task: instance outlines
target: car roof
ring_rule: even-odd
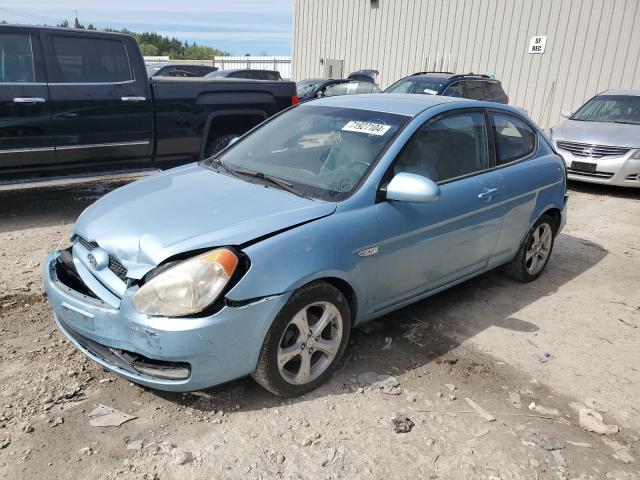
[[[97,30],[76,29],[69,27],[63,27],[45,26],[35,25],[13,24],[9,23],[7,24],[0,24],[0,29],[7,28],[16,28],[32,30],[38,30],[55,31],[67,34],[80,34],[84,35],[89,34],[98,34],[118,36],[127,37],[131,37],[131,35],[125,33],[106,31],[97,29]]]
[[[601,95],[614,96],[640,96],[640,89],[629,89],[627,90],[621,89],[617,90],[609,90],[600,94]]]

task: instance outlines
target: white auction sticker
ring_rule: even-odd
[[[375,123],[358,121],[351,121],[344,125],[341,130],[362,133],[371,134],[379,136],[383,135],[392,127],[389,125]]]

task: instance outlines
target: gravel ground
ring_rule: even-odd
[[[568,226],[558,239],[548,270],[535,283],[521,286],[493,271],[434,297],[394,313],[354,331],[342,365],[328,384],[304,397],[284,401],[269,394],[248,379],[190,394],[171,394],[142,388],[119,378],[85,359],[55,330],[47,304],[41,297],[40,273],[45,252],[67,245],[70,227],[83,208],[122,183],[106,183],[0,193],[0,432],[0,478],[190,479],[229,478],[262,478],[586,479],[640,479],[640,347],[640,192],[572,184]],[[599,436],[580,427],[577,410],[586,404],[602,411],[605,423],[619,425],[620,433]],[[137,417],[117,427],[92,426],[89,414],[100,404]],[[468,404],[468,397],[496,419],[489,422]],[[533,401],[539,410],[527,408]]]

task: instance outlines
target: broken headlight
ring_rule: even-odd
[[[182,316],[200,312],[216,300],[227,284],[238,265],[238,258],[230,249],[220,248],[183,261],[165,270],[147,282],[133,295],[132,300],[133,305],[138,312],[150,315],[169,316]]]

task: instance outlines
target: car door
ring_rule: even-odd
[[[380,310],[476,273],[486,267],[493,253],[502,228],[503,216],[504,183],[500,173],[493,171],[492,141],[488,134],[485,113],[479,109],[465,109],[442,115],[425,123],[407,143],[386,175],[386,181],[401,172],[418,174],[429,178],[438,184],[441,192],[440,199],[431,203],[420,203],[381,201],[376,205],[380,229],[380,237],[377,269],[380,274],[379,290],[376,296],[382,302],[377,306]]]
[[[82,35],[70,32],[43,31],[43,43],[48,47],[47,70],[52,107],[52,122],[56,137],[56,159],[59,164],[89,164],[108,169],[113,168],[119,163],[149,161],[152,144],[152,105],[149,93],[149,84],[138,49],[129,37],[82,32]]]
[[[47,86],[40,42],[37,30],[8,27],[1,27],[0,32],[0,171],[14,170],[18,168],[51,164],[55,161],[54,138],[51,127],[51,105]]]

